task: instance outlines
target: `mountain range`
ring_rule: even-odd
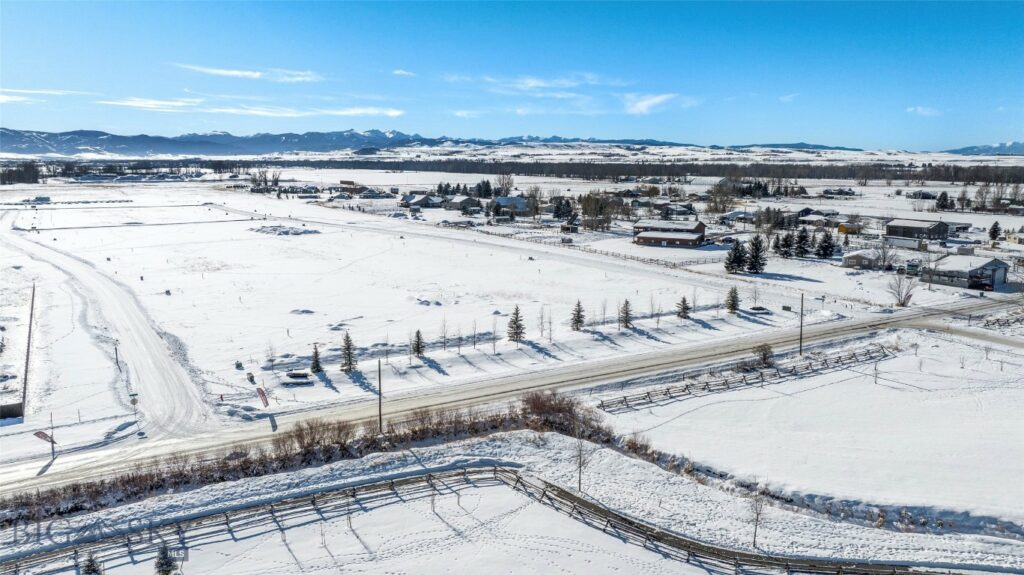
[[[240,137],[226,132],[181,135],[172,137],[141,135],[118,135],[100,131],[81,130],[57,133],[0,128],[0,152],[33,155],[52,154],[70,156],[80,154],[111,154],[125,156],[175,155],[182,156],[220,156],[257,155],[296,152],[329,152],[339,150],[362,150],[411,146],[435,146],[445,144],[468,144],[499,146],[529,143],[550,144],[608,144],[638,146],[669,146],[702,147],[697,145],[649,139],[610,139],[520,136],[490,140],[486,139],[432,138],[395,131],[376,130],[269,134],[263,133]],[[769,148],[814,151],[830,150],[863,151],[857,148],[829,146],[799,142],[786,144],[754,144],[730,146],[706,146],[715,149],[732,149]],[[947,152],[964,155],[1001,154],[1017,155],[1024,154],[1024,141],[1003,144],[960,148]]]

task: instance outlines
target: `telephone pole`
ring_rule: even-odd
[[[804,294],[801,293],[800,315],[799,334],[799,355],[802,356],[803,342],[803,334],[804,312]]]
[[[382,373],[381,360],[378,358],[378,424],[379,434],[383,436],[382,404],[383,393],[382,384]]]

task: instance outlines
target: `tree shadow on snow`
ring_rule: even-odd
[[[420,358],[423,364],[435,371],[441,375],[448,376],[448,372],[436,361],[430,358],[424,356]]]
[[[718,328],[714,326],[705,320],[691,317],[691,321],[696,324],[703,329],[713,330],[718,331]]]
[[[536,342],[529,340],[525,340],[521,343],[528,347],[536,353],[541,355],[547,358],[552,359],[558,361],[562,361],[560,358],[552,353],[545,347]]]
[[[774,326],[774,324],[765,321],[754,315],[749,314],[744,312],[741,310],[734,315],[737,317],[746,321],[760,325],[767,326]]]
[[[633,326],[630,330],[631,331],[646,338],[659,343],[669,343],[664,341],[645,329]]]
[[[618,343],[614,341],[611,337],[604,333],[596,330],[588,329],[584,329],[583,332],[591,335],[597,340],[612,346],[617,347],[621,347]]]
[[[375,395],[379,395],[379,388],[376,386],[370,383],[362,372],[357,370],[346,374],[347,377],[362,390]]]
[[[330,377],[324,372],[320,372],[313,375],[328,389],[336,393],[341,393],[334,384]]]
[[[796,275],[768,272],[763,272],[755,276],[759,278],[782,281],[800,281],[814,283],[822,283],[821,280]]]

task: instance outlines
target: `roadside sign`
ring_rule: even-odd
[[[257,393],[262,403],[265,408],[269,406],[269,403],[267,397],[263,388],[257,388]]]
[[[130,404],[134,406],[135,406],[138,404],[138,400],[136,397],[132,397],[130,401]]]

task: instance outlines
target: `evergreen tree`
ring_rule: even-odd
[[[102,570],[99,562],[95,559],[94,555],[90,553],[82,566],[80,573],[83,575],[102,575]]]
[[[775,234],[772,241],[772,251],[777,255],[782,256],[782,249],[780,241],[780,234]]]
[[[988,232],[988,235],[991,241],[996,241],[1000,235],[1002,231],[1002,229],[998,221],[995,221],[990,228]]]
[[[412,354],[418,357],[422,357],[425,353],[425,343],[422,335],[420,330],[416,330],[412,343]]]
[[[632,318],[633,320],[631,305],[628,299],[625,299],[619,309],[618,316],[618,320],[621,328],[630,329],[633,327]]]
[[[832,257],[835,251],[835,245],[833,237],[830,231],[827,230],[823,232],[820,242],[819,241],[815,251],[816,257],[823,259],[828,259]]]
[[[580,301],[578,300],[572,312],[571,320],[570,324],[573,331],[579,331],[583,328],[585,319],[584,310]]]
[[[953,203],[948,196],[947,192],[943,191],[939,195],[936,201],[936,209],[941,211],[950,209],[953,207]]]
[[[348,331],[346,331],[343,342],[342,350],[343,360],[342,368],[347,374],[356,370],[356,360],[353,342]]]
[[[741,241],[734,242],[724,261],[725,268],[728,273],[736,273],[743,270],[747,261],[747,254],[745,246]]]
[[[847,234],[844,234],[843,245],[845,247],[849,247],[850,244],[849,233],[845,233]]]
[[[310,369],[311,373],[319,373],[324,372],[320,361],[320,357],[318,349],[316,344],[314,344],[314,349],[312,357],[312,363]]]
[[[818,241],[817,235],[816,233],[812,233],[810,239],[810,241],[809,248],[811,252],[815,252],[817,247]]]
[[[525,333],[525,327],[523,323],[521,312],[519,307],[517,304],[509,320],[507,332],[508,340],[518,343],[524,340]]]
[[[761,235],[757,233],[750,241],[748,247],[748,253],[746,265],[747,271],[753,274],[757,274],[761,273],[765,270],[767,262],[767,252],[765,238]]]
[[[156,575],[172,575],[177,568],[176,561],[171,557],[169,547],[165,543],[160,549],[155,564],[155,571]]]
[[[791,258],[794,254],[795,239],[793,233],[790,231],[783,235],[780,244],[780,255],[784,258]]]
[[[740,302],[738,291],[737,287],[732,287],[729,291],[726,298],[725,303],[727,309],[730,314],[735,314],[739,308]]]
[[[810,239],[806,227],[801,227],[798,232],[793,247],[793,254],[797,257],[806,257],[810,252]]]
[[[690,312],[692,308],[684,295],[676,305],[676,316],[680,319],[688,319],[690,316]]]

